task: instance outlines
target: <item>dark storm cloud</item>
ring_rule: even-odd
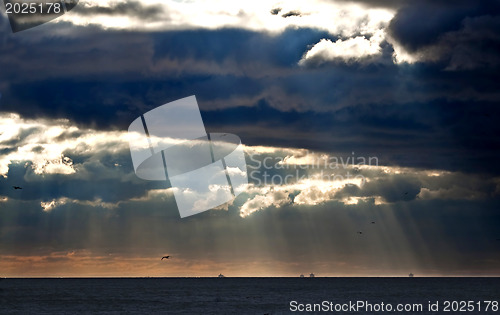
[[[66,117],[81,123],[94,123],[102,128],[117,127],[124,128],[139,114],[170,100],[193,94],[199,95],[209,100],[226,96],[225,88],[244,98],[253,98],[264,90],[266,83],[252,77],[265,75],[266,70],[287,72],[301,58],[302,48],[320,39],[326,33],[309,30],[290,31],[277,38],[262,34],[239,30],[222,30],[217,32],[203,31],[170,32],[161,34],[114,32],[83,33],[77,36],[63,39],[51,38],[41,42],[30,43],[31,51],[38,56],[37,60],[44,59],[51,63],[49,72],[47,63],[42,67],[30,57],[20,37],[10,37],[3,53],[6,57],[3,61],[1,75],[12,92],[5,91],[2,101],[2,111],[18,110],[25,116]],[[69,60],[78,55],[78,61],[70,66],[60,60]],[[254,65],[246,66],[249,59],[255,59]],[[19,51],[15,56],[6,51]],[[185,61],[185,67],[179,65],[180,61]],[[31,93],[19,93],[29,89]],[[213,73],[213,64],[216,68]]]
[[[281,15],[283,16],[281,17],[285,18],[297,16],[299,17],[303,15],[302,14],[301,12],[296,10],[291,10],[293,11],[290,11]]]
[[[348,107],[329,114],[309,112],[301,113],[296,111],[280,112],[263,101],[257,107],[203,112],[207,130],[211,131],[222,130],[238,134],[246,144],[256,145],[261,144],[305,148],[348,155],[352,152],[364,156],[378,156],[381,165],[397,165],[470,171],[476,171],[496,174],[500,171],[495,161],[500,143],[496,136],[499,131],[496,118],[485,119],[481,112],[489,112],[496,117],[500,116],[490,103],[480,104],[472,110],[467,103],[433,102],[429,104],[409,103],[394,107],[387,104],[352,107]],[[275,141],[275,137],[281,140]]]
[[[437,62],[422,62],[412,65],[393,65],[391,46],[385,43],[380,62],[372,64],[335,62],[309,68],[296,66],[306,50],[323,38],[338,39],[316,29],[291,29],[276,35],[234,29],[174,31],[158,33],[115,31],[69,27],[70,37],[43,36],[44,32],[55,29],[55,25],[44,25],[21,36],[2,35],[0,83],[2,90],[1,111],[17,112],[26,117],[47,117],[68,118],[81,125],[105,129],[125,129],[138,115],[167,102],[190,95],[196,95],[208,130],[230,132],[240,135],[245,144],[300,147],[321,151],[348,154],[353,151],[363,155],[377,155],[383,164],[500,173],[497,160],[499,141],[495,135],[500,132],[497,122],[499,118],[496,61],[490,45],[482,46],[478,34],[491,38],[496,37],[494,17],[484,16],[485,6],[461,2],[446,11],[442,2],[432,4],[437,8],[428,19],[404,7],[390,26],[397,40],[409,49],[431,46],[440,51],[453,50],[453,58]],[[452,35],[457,32],[464,36],[459,48]],[[465,34],[470,31],[475,39],[467,42]],[[422,10],[427,13],[431,4],[426,2]],[[477,8],[463,15],[471,5]],[[439,46],[444,42],[454,44]],[[442,14],[442,25],[438,25]]]
[[[280,13],[282,9],[280,8],[275,8],[270,11],[270,12],[272,15],[276,15]]]
[[[405,202],[416,200],[436,199],[447,200],[486,200],[499,197],[499,186],[496,180],[484,175],[481,176],[464,173],[442,174],[439,176],[430,176],[424,173],[420,174],[417,172],[403,172],[399,174],[379,174],[380,170],[374,171],[361,170],[355,175],[362,175],[369,180],[361,187],[350,185],[346,186],[335,193],[334,198],[340,200],[347,197],[368,197],[375,198],[379,195],[386,202],[392,203]]]
[[[456,1],[452,3],[445,1],[427,1],[411,2],[399,10],[391,22],[389,28],[389,34],[409,52],[422,54],[426,59],[433,61],[437,60],[447,63],[449,70],[464,69],[473,69],[481,67],[498,67],[500,63],[500,58],[498,54],[500,43],[500,37],[497,31],[500,26],[500,1]]]

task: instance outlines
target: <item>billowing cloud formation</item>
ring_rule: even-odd
[[[254,184],[248,191],[249,196],[241,207],[240,216],[245,217],[257,211],[271,207],[279,208],[285,205],[316,205],[334,201],[349,205],[367,202],[376,205],[436,199],[445,200],[486,200],[490,198],[498,198],[500,178],[492,178],[476,175],[438,170],[427,170],[385,166],[379,165],[376,157],[349,156],[341,157],[313,153],[302,150],[279,150],[270,155],[258,153],[255,149],[249,148],[249,152],[254,152],[251,158],[256,160],[256,165],[249,164],[249,175]]]
[[[385,40],[380,43],[380,53],[362,57],[356,45],[354,50],[341,46],[356,39],[365,44],[377,36],[362,35],[361,29],[342,37],[314,28],[289,28],[277,33],[239,29],[195,29],[155,32],[103,29],[96,26],[74,26],[62,23],[49,23],[18,36],[1,32],[0,84],[2,111],[20,113],[23,117],[68,119],[82,126],[110,130],[124,129],[140,114],[167,102],[194,94],[199,98],[205,124],[209,130],[223,130],[240,135],[246,144],[255,145],[298,147],[331,152],[372,154],[374,150],[384,164],[466,171],[500,172],[496,153],[490,149],[498,146],[499,125],[496,121],[500,115],[496,104],[500,99],[497,86],[499,72],[495,66],[467,70],[443,71],[451,65],[445,61],[422,61],[407,67],[392,63],[394,50]],[[483,27],[485,34],[496,34],[488,24]],[[472,56],[468,63],[487,59]],[[278,16],[280,20],[301,19],[306,16],[283,18]],[[4,29],[8,29],[7,20],[0,18]],[[369,32],[384,29],[375,25]],[[374,41],[369,49],[379,50]],[[70,62],[76,55],[79,62]],[[296,65],[301,62],[312,67]],[[410,26],[402,23],[401,28]]]
[[[0,264],[5,275],[40,275],[46,273],[65,275],[117,275],[106,265],[118,259],[131,271],[126,275],[166,275],[158,266],[147,270],[143,268],[151,259],[165,252],[173,253],[185,267],[170,268],[169,275],[210,275],[215,270],[231,270],[241,275],[249,275],[235,266],[247,266],[246,260],[253,256],[266,257],[252,275],[278,274],[287,275],[301,272],[301,268],[314,268],[324,274],[393,274],[410,268],[426,274],[476,273],[479,268],[490,274],[498,271],[493,263],[499,259],[490,242],[493,237],[498,217],[491,211],[497,207],[500,190],[500,179],[477,174],[378,165],[377,158],[357,155],[337,156],[303,149],[251,146],[245,148],[251,185],[247,191],[222,209],[206,212],[187,220],[179,220],[169,183],[152,184],[138,179],[134,175],[127,146],[126,131],[104,131],[80,128],[64,120],[29,120],[13,114],[2,114],[2,134],[0,159],[7,168],[0,180],[0,227],[2,259]],[[41,167],[55,158],[72,172]],[[368,243],[356,238],[356,231],[361,229],[370,235]],[[392,261],[397,257],[400,265],[387,268],[385,256]],[[481,260],[471,264],[467,257],[472,255]],[[80,257],[82,261],[69,267],[74,257]],[[65,164],[62,156],[72,159],[70,165]],[[334,252],[323,252],[324,248],[336,248]],[[22,186],[23,190],[13,190],[12,185]],[[290,257],[295,257],[293,266],[288,263]],[[23,160],[18,152],[28,152]],[[271,268],[279,264],[281,272]],[[460,250],[451,245],[461,243]],[[341,261],[350,261],[348,268]]]
[[[479,68],[496,67],[500,66],[500,59],[498,55],[498,46],[500,39],[498,32],[494,31],[500,26],[500,2],[496,0],[483,2],[465,1],[457,1],[450,7],[446,1],[428,1],[410,2],[399,11],[391,22],[389,28],[389,32],[394,43],[396,60],[409,62],[422,61],[435,61],[445,62],[447,70],[469,70]]]
[[[123,2],[86,0],[79,2],[77,9],[73,10],[71,16],[64,16],[60,21],[67,21],[77,25],[87,25],[92,24],[105,28],[136,30],[167,30],[201,28],[215,29],[224,27],[235,28],[241,28],[258,31],[273,32],[280,32],[289,27],[299,27],[316,28],[328,31],[333,34],[341,34],[345,36],[350,36],[356,33],[366,33],[377,29],[383,24],[388,22],[395,11],[388,8],[368,8],[359,4],[347,2],[336,2],[321,0],[309,1],[307,4],[301,1],[288,1],[281,3],[274,3],[267,1],[254,1],[243,6],[239,2],[227,0],[207,1],[203,0],[189,1],[127,1]]]
[[[201,29],[216,30],[223,28],[235,28],[277,35],[291,28],[309,28],[327,32],[333,38],[324,38],[309,49],[304,46],[302,65],[308,59],[314,59],[316,64],[338,58],[352,62],[379,54],[383,43],[389,43],[393,50],[394,61],[398,63],[430,62],[443,61],[448,62],[446,70],[469,69],[499,65],[495,48],[499,38],[494,31],[497,27],[500,5],[497,0],[485,2],[459,1],[451,7],[444,1],[421,1],[417,3],[404,1],[335,1],[317,0],[304,3],[300,1],[290,1],[275,3],[264,1],[253,2],[243,7],[236,1],[221,0],[215,1],[138,1],[134,0],[121,2],[85,0],[79,2],[78,6],[68,14],[61,17],[55,23],[111,30],[138,31],[164,31]],[[60,36],[74,36],[75,30],[66,26],[64,30],[54,30]],[[469,58],[480,54],[482,58]],[[378,57],[370,59],[379,63]]]
[[[38,200],[42,207],[46,211],[68,203],[79,203],[91,206],[97,205],[107,208],[114,206],[108,202],[116,202],[144,195],[148,184],[140,182],[129,168],[131,164],[128,146],[128,134],[124,132],[99,132],[89,129],[81,129],[72,125],[66,120],[36,120],[24,119],[15,114],[5,114],[1,116],[0,143],[0,181],[9,187],[14,185],[24,187],[21,192],[12,192],[8,189],[3,190],[11,197],[21,195],[21,200]]]
[[[143,4],[137,1],[119,2],[110,1],[106,2],[82,1],[73,15],[64,17],[60,21],[68,21],[75,25],[85,25],[92,24],[105,28],[135,30],[172,30],[202,28],[212,29],[225,28],[240,28],[262,32],[279,33],[290,27],[311,28],[325,31],[334,36],[340,36],[347,39],[337,40],[334,45],[329,39],[323,39],[310,50],[306,52],[303,61],[310,59],[325,61],[338,57],[345,60],[353,61],[380,53],[380,44],[385,38],[384,31],[395,12],[389,8],[368,8],[364,5],[351,2],[337,2],[317,0],[305,4],[299,1],[288,1],[272,8],[268,1],[254,1],[243,8],[235,1],[220,0],[215,3],[211,1],[192,1],[188,2],[166,1]],[[214,10],[213,7],[224,8],[220,10]]]
[[[363,36],[359,36],[345,40],[340,39],[335,42],[323,38],[319,43],[315,44],[304,56],[299,63],[300,65],[304,65],[308,63],[321,63],[326,61],[339,59],[345,62],[359,61],[361,59],[366,59],[372,56],[381,54],[381,49],[380,45],[384,38],[382,31],[377,31],[369,40]]]
[[[158,184],[147,189],[146,183],[133,176],[128,149],[129,134],[125,132],[86,130],[70,125],[68,121],[26,120],[14,114],[1,116],[2,126],[0,144],[3,153],[0,157],[3,181],[7,183],[16,183],[30,190],[31,200],[40,199],[41,208],[46,211],[69,204],[76,204],[106,209],[116,208],[124,201],[147,202],[164,194],[171,197],[169,189],[160,189]],[[331,201],[354,204],[362,200],[371,200],[379,204],[413,200],[440,199],[473,200],[494,197],[498,193],[500,178],[487,178],[482,176],[435,170],[423,170],[379,165],[378,157],[356,156],[353,151],[351,156],[336,156],[311,152],[303,149],[281,149],[269,147],[245,147],[249,161],[248,169],[251,186],[246,192],[240,213],[244,217],[258,210],[285,205],[315,205]],[[47,194],[38,190],[36,183],[42,181],[46,183],[60,184],[74,182],[90,186],[79,193],[59,187],[58,192]],[[88,188],[97,185],[101,180],[125,190],[119,196],[103,196],[101,191]],[[10,200],[16,196],[17,192],[5,194]],[[125,197],[124,193],[139,188],[136,192]],[[23,172],[21,178],[16,172]]]
[[[243,8],[235,2],[112,2],[87,2],[57,21],[17,34],[11,34],[5,15],[0,16],[0,105],[2,125],[0,157],[0,270],[6,275],[61,274],[67,267],[67,275],[117,275],[115,265],[131,271],[126,275],[215,275],[226,270],[240,270],[239,275],[293,275],[313,271],[323,275],[408,275],[408,270],[426,275],[498,275],[499,177],[498,151],[500,134],[497,47],[496,0],[483,4],[461,1],[448,5],[442,2],[377,1],[258,2]],[[169,184],[140,181],[133,172],[124,130],[139,115],[162,104],[196,93],[208,132],[233,132],[241,137],[253,169],[250,188],[230,204],[186,220],[180,220]],[[173,253],[180,265],[166,271],[151,261],[164,252]],[[366,166],[341,163],[351,156],[377,157],[378,164]],[[312,164],[337,157],[340,168]],[[358,229],[370,237],[358,238]]]
[[[76,174],[72,159],[63,154],[68,149],[77,154],[87,154],[91,147],[93,152],[107,151],[111,154],[122,151],[127,147],[123,144],[127,137],[122,133],[113,132],[96,134],[88,130],[81,130],[74,126],[70,126],[68,120],[58,120],[54,122],[43,120],[23,120],[18,114],[0,116],[0,148],[3,152],[0,161],[0,176],[7,176],[9,165],[14,161],[29,161],[35,175],[48,174]]]

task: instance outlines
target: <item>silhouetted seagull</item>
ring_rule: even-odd
[[[357,233],[361,235],[362,233],[363,235],[362,231],[358,231]]]
[[[13,189],[17,190],[20,189],[24,189],[21,187],[17,186],[13,186],[12,185]]]
[[[375,221],[372,221],[371,224],[375,224]]]
[[[160,259],[162,260],[165,259],[169,259],[170,256],[164,256]]]

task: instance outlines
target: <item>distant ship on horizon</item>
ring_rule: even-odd
[[[304,275],[302,274],[301,273],[300,278],[304,278]]]
[[[219,273],[218,278],[224,278],[225,276],[221,274],[220,275]]]
[[[410,279],[412,277],[414,277],[414,275],[415,274],[411,273],[409,275]]]
[[[310,278],[314,278],[315,277],[314,273],[311,273],[310,276]]]

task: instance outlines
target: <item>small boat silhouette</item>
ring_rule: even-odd
[[[414,277],[414,275],[415,274],[411,273],[410,272],[409,277]]]
[[[304,275],[302,274],[301,273],[300,278],[304,278]]]
[[[312,278],[316,277],[315,276],[314,273],[311,273],[309,277]]]
[[[225,276],[221,274],[220,275],[219,273],[218,278],[224,278]]]

